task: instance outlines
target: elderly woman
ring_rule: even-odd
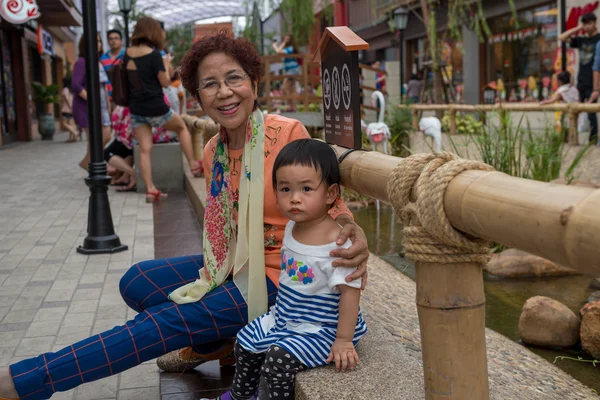
[[[174,369],[192,368],[206,361],[223,357],[229,353],[231,346],[229,342],[248,321],[262,314],[275,302],[280,268],[280,248],[286,220],[278,210],[271,180],[273,162],[280,149],[288,142],[309,136],[304,127],[297,121],[274,115],[263,116],[256,104],[258,83],[262,74],[261,59],[251,43],[244,39],[232,39],[225,32],[200,39],[188,53],[183,63],[182,75],[185,88],[195,94],[204,111],[221,126],[221,132],[206,144],[204,162],[206,167],[207,201],[203,242],[205,254],[142,262],[134,265],[120,281],[121,293],[126,303],[140,313],[131,321],[62,349],[23,360],[0,371],[0,396],[7,398],[47,399],[55,392],[68,390],[80,384],[118,373],[148,360],[170,353],[163,358],[163,363]],[[348,279],[366,278],[366,262],[369,254],[363,231],[356,225],[340,199],[329,212],[343,227],[338,244],[350,238],[354,244],[349,248],[331,251],[337,266],[360,266]]]

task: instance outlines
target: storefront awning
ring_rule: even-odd
[[[136,7],[154,18],[164,22],[167,28],[178,25],[193,23],[199,20],[217,17],[230,16],[242,16],[246,14],[245,0],[196,0],[192,1],[172,0],[137,0]],[[109,10],[118,10],[118,4],[117,0],[109,0]]]
[[[82,17],[78,10],[72,4],[71,0],[38,0],[41,16],[38,20],[39,23],[46,26],[83,26]]]

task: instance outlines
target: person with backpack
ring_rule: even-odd
[[[199,177],[203,175],[203,164],[194,158],[191,137],[181,117],[173,112],[164,100],[163,88],[170,87],[171,80],[167,73],[171,68],[168,60],[160,55],[160,51],[163,47],[164,39],[159,22],[150,17],[143,17],[138,20],[131,39],[131,46],[126,50],[123,62],[126,73],[126,85],[131,124],[140,147],[140,153],[139,162],[141,174],[147,189],[146,196],[146,202],[156,202],[168,196],[153,184],[151,166],[152,136],[152,127],[162,127],[177,134],[182,150],[186,157],[194,176]]]

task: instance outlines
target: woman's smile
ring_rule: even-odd
[[[229,104],[225,106],[219,107],[217,108],[221,114],[225,115],[226,116],[234,114],[238,111],[240,103],[239,102],[237,103]]]

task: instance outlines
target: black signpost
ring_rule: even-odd
[[[324,121],[325,139],[329,143],[349,148],[360,149],[362,144],[360,90],[358,56],[358,50],[368,49],[368,44],[359,37],[346,26],[326,28],[316,56],[316,61],[321,61],[321,65]]]

